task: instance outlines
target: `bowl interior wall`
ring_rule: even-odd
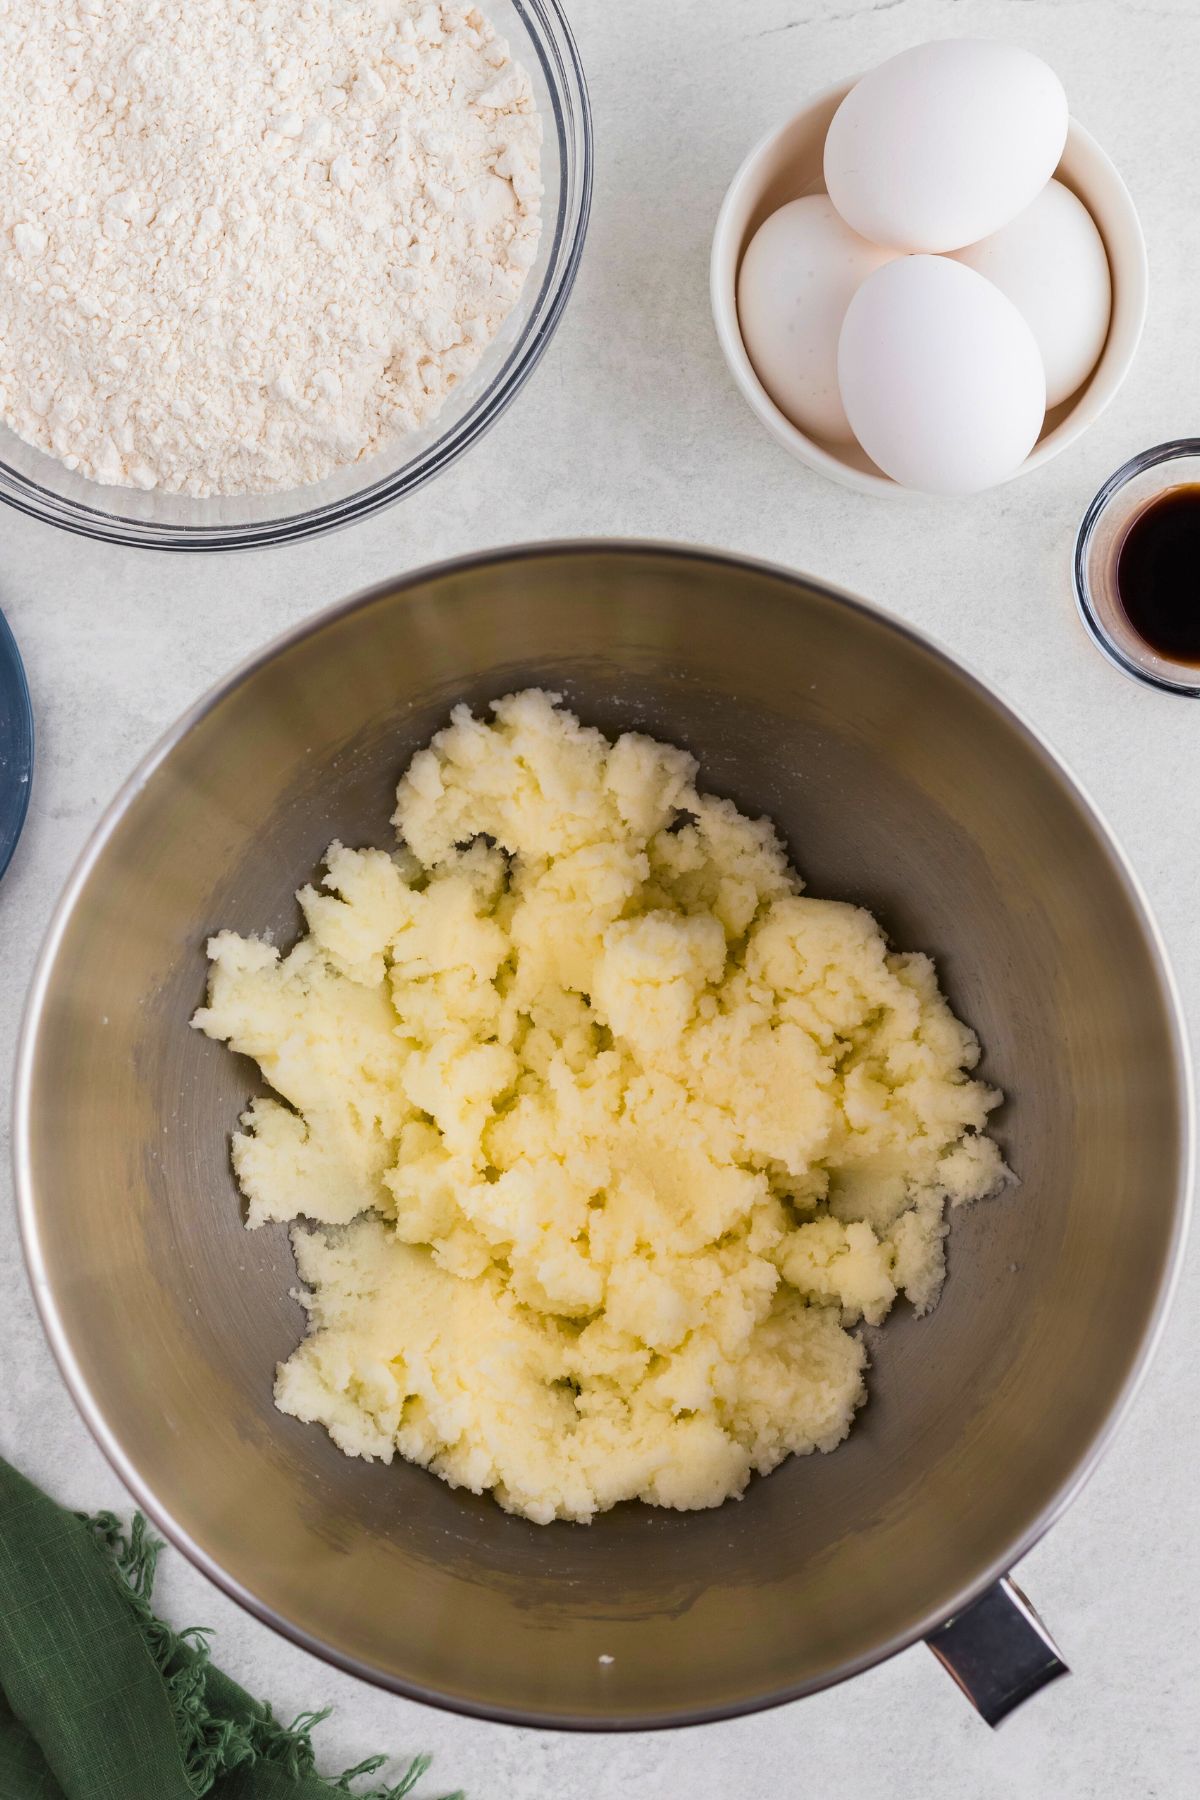
[[[74,1383],[141,1497],[233,1589],[302,1638],[379,1680],[466,1706],[558,1722],[636,1722],[729,1709],[820,1684],[923,1628],[1022,1542],[1070,1483],[1136,1364],[1176,1241],[1184,1127],[1173,1016],[1148,930],[1119,863],[1060,770],[997,703],[928,647],[806,582],[700,555],[592,546],[463,565],[397,587],[319,624],[237,682],[166,752],[115,817],[63,927],[31,1055],[27,1170],[36,1265]],[[292,937],[299,922],[293,895],[333,839],[387,845],[396,776],[459,698],[481,703],[526,682],[561,689],[588,723],[645,730],[695,750],[705,786],[778,821],[812,893],[861,901],[881,917],[897,946],[932,952],[955,1009],[981,1034],[985,1075],[1006,1090],[997,1128],[1021,1185],[955,1218],[945,1298],[924,1322],[901,1309],[872,1339],[871,1401],[842,1450],[791,1462],[722,1509],[688,1516],[626,1505],[585,1527],[534,1527],[411,1466],[356,1463],[271,1405],[272,1370],[301,1334],[291,1252],[282,1227],[244,1233],[227,1143],[256,1073],[186,1026],[205,989],[204,938],[220,926]]]

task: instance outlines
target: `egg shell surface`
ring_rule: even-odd
[[[955,254],[955,259],[985,276],[1011,300],[1034,332],[1045,365],[1048,408],[1073,395],[1091,373],[1104,347],[1111,315],[1111,275],[1104,243],[1090,213],[1074,193],[1057,181],[1051,181],[1025,210],[999,232]]]
[[[837,209],[855,231],[873,242],[907,252],[951,252],[995,233],[1026,208],[1054,173],[1065,147],[1068,125],[1067,99],[1057,76],[1040,58],[1016,46],[975,39],[949,39],[922,44],[897,55],[863,77],[842,102],[831,123],[824,151],[825,184]]]
[[[838,339],[849,302],[865,278],[897,254],[867,242],[849,228],[826,195],[812,195],[788,202],[761,224],[745,252],[738,277],[738,319],[745,347],[760,381],[776,405],[798,429],[814,437],[847,444],[854,439],[841,399],[837,371]]]
[[[966,494],[991,487],[1015,473],[1037,440],[1045,413],[1045,375],[1034,333],[1010,300],[983,276],[959,262],[936,256],[915,256],[891,262],[867,278],[849,304],[839,343],[839,382],[846,412],[859,443],[882,470],[904,486],[936,494]]]

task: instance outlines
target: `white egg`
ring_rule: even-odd
[[[907,251],[951,252],[996,232],[1029,205],[1054,172],[1065,145],[1068,123],[1066,95],[1055,73],[1035,55],[1014,46],[973,39],[950,39],[923,44],[898,55],[864,76],[843,100],[830,126],[824,153],[825,183],[835,206],[855,231],[874,242]]]
[[[1045,377],[1040,353],[1032,331],[1012,302],[985,278],[957,261],[923,255],[895,260],[867,278],[849,304],[839,343],[839,383],[847,415],[859,443],[886,474],[908,487],[939,494],[971,493],[992,486],[1016,472],[1038,438],[1045,412]]]
[[[737,296],[739,323],[745,347],[761,383],[780,410],[801,430],[814,437],[849,443],[854,437],[841,402],[837,371],[838,338],[849,302],[865,278],[897,254],[866,242],[848,227],[825,195],[815,195],[788,202],[762,224],[745,252],[739,273]]]
[[[1046,373],[1047,407],[1055,406],[1075,392],[1096,366],[1107,336],[1111,310],[1111,278],[1105,246],[1090,213],[1076,195],[1057,181],[1051,181],[1027,208],[1000,231],[956,253],[954,258],[988,278],[1009,298],[1029,324],[1040,349]]]

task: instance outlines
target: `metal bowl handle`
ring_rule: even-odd
[[[1070,1671],[1033,1606],[1010,1578],[1001,1578],[967,1609],[952,1617],[925,1641],[989,1726],[994,1727],[1037,1691]]]

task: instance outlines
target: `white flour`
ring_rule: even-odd
[[[539,227],[540,126],[527,76],[475,6],[404,0],[0,0],[0,415],[24,438],[99,481],[202,495],[288,488],[319,479],[431,419],[505,321],[535,258]]]

